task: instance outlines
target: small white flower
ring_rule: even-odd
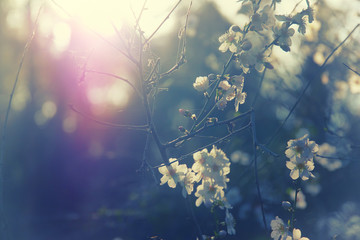
[[[302,191],[299,191],[297,195],[296,206],[296,208],[301,209],[305,209],[307,206],[306,198]],[[293,190],[289,192],[290,197],[293,201],[295,200],[295,196],[296,192],[297,191]]]
[[[220,110],[224,110],[226,108],[227,104],[227,100],[225,98],[221,98],[216,104],[217,108]]]
[[[242,33],[234,31],[233,28],[237,26],[234,25],[230,27],[228,32],[224,34],[219,37],[219,41],[221,44],[219,48],[219,49],[221,52],[225,52],[228,50],[233,53],[237,52],[237,45],[240,39]]]
[[[175,188],[177,183],[183,181],[184,177],[188,170],[186,165],[184,164],[179,165],[179,163],[175,158],[171,158],[168,160],[172,163],[168,166],[164,165],[158,168],[159,172],[163,174],[160,185],[162,185],[166,183],[168,183],[169,187],[174,188]]]
[[[244,92],[242,92],[238,90],[236,91],[235,102],[235,111],[238,112],[239,106],[239,104],[241,104],[245,103],[245,101],[247,94]]]
[[[274,240],[288,240],[288,236],[290,235],[289,231],[289,227],[285,225],[282,219],[277,216],[276,216],[275,220],[272,220],[270,224],[272,229],[271,236]]]
[[[188,193],[189,196],[193,191],[193,187],[195,180],[195,173],[190,169],[188,169],[188,170],[183,180],[183,181],[180,182],[183,187],[182,194],[185,199]]]
[[[223,187],[218,186],[213,184],[211,181],[207,181],[203,180],[201,185],[198,186],[195,195],[195,196],[199,198],[196,200],[195,204],[198,208],[203,202],[206,206],[210,206],[213,202],[217,200],[221,200],[224,198],[224,194]]]
[[[315,177],[311,172],[313,169],[314,171],[314,163],[312,160],[297,162],[293,160],[291,160],[286,162],[286,167],[291,170],[290,175],[290,177],[294,180],[298,179],[299,177],[303,180],[305,181],[309,179],[309,177]]]
[[[226,91],[227,90],[230,88],[231,88],[231,86],[228,81],[224,80],[220,82],[218,86],[220,88]]]
[[[209,85],[209,80],[207,76],[203,76],[201,77],[197,77],[195,83],[193,83],[193,86],[196,90],[200,92],[204,92],[208,89]]]
[[[317,144],[313,141],[309,141],[308,134],[306,134],[302,137],[297,139],[291,140],[288,141],[287,145],[287,149],[285,152],[286,156],[291,160],[295,161],[296,162],[304,162],[308,160],[312,160],[315,154],[318,152],[319,148]]]

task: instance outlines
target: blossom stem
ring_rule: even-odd
[[[187,140],[210,128],[223,125],[227,125],[230,123],[235,121],[248,115],[253,111],[251,110],[249,110],[249,111],[227,120],[216,122],[214,124],[206,126],[204,126],[193,132],[183,136],[177,138],[165,144],[166,147],[172,147],[176,146],[177,143]]]
[[[255,179],[258,195],[260,202],[262,214],[263,221],[266,232],[268,232],[265,215],[264,206],[261,194],[259,180],[258,175],[257,156],[257,146],[258,146],[256,133],[255,118],[254,111],[252,111],[250,116],[250,120],[253,143],[254,161],[254,165]]]
[[[214,95],[218,86],[226,71],[229,66],[235,55],[235,53],[232,53],[232,54],[225,65],[224,65],[222,73],[216,82],[214,87],[211,92],[209,98],[207,98],[205,103],[198,116],[198,119],[201,119],[199,123],[196,122],[198,121],[195,121],[190,131],[190,133],[194,131],[201,123],[205,121],[209,114],[213,111],[216,104],[215,104],[206,116],[202,118],[201,117],[205,111],[206,107],[208,104],[210,100]]]
[[[296,210],[297,206],[297,200],[298,194],[301,189],[298,186],[298,180],[297,180],[295,181],[294,182],[295,188],[295,192],[294,205],[293,209],[291,213],[290,232],[291,231],[294,229],[295,215]]]

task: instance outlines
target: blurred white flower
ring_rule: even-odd
[[[355,74],[351,74],[351,76],[350,76],[348,81],[351,93],[354,94],[359,94],[360,92],[360,76]]]
[[[288,240],[288,238],[290,235],[289,228],[288,226],[284,224],[283,220],[277,216],[276,216],[275,220],[272,220],[270,224],[272,230],[271,234],[271,238],[272,238],[275,240]]]
[[[327,143],[324,143],[319,146],[319,150],[317,153],[318,157],[315,158],[318,163],[323,167],[330,171],[334,171],[342,167],[343,165],[341,160],[335,158],[336,148],[336,147],[331,145]]]
[[[219,48],[219,49],[221,52],[225,52],[228,50],[231,52],[236,53],[237,51],[237,44],[238,44],[241,37],[241,33],[237,31],[233,31],[238,27],[234,25],[232,25],[229,29],[229,31],[219,37],[219,39],[218,39],[221,44]]]
[[[188,193],[189,196],[193,191],[193,187],[195,180],[195,173],[191,170],[193,169],[188,169],[188,170],[184,178],[180,183],[183,187],[182,194],[185,199]]]
[[[301,231],[298,229],[294,228],[293,230],[293,234],[292,239],[295,240],[309,240],[309,238],[305,237],[301,237]]]
[[[233,216],[229,211],[227,207],[226,209],[226,214],[225,221],[227,228],[227,233],[230,235],[235,235],[236,233],[234,226],[235,226],[235,221]]]
[[[250,164],[250,155],[247,153],[239,150],[235,150],[230,156],[231,161],[234,163],[240,163],[241,165],[245,165],[245,166]]]
[[[201,76],[196,78],[195,83],[193,83],[193,87],[198,91],[200,92],[204,92],[208,89],[209,85],[209,80],[207,76]]]
[[[305,209],[307,206],[306,198],[302,191],[299,191],[297,195],[296,208],[301,209]],[[291,190],[289,193],[290,197],[294,202],[295,199],[295,195],[296,191],[295,190]]]

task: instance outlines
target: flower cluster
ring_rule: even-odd
[[[195,196],[199,198],[196,201],[196,206],[199,206],[203,203],[208,206],[217,201],[224,201],[224,190],[227,186],[226,183],[230,180],[226,177],[230,172],[230,162],[223,151],[213,146],[213,147],[209,154],[207,148],[193,154],[194,162],[192,169],[195,173],[195,180],[202,183],[197,187],[197,190]]]
[[[271,51],[269,48],[272,45],[277,45],[286,52],[290,51],[290,47],[292,43],[291,38],[294,34],[295,30],[289,27],[293,25],[298,25],[298,32],[305,35],[306,29],[306,19],[308,19],[309,24],[314,21],[313,9],[308,5],[307,9],[305,9],[297,13],[293,16],[275,15],[274,10],[277,1],[267,1],[243,0],[239,13],[246,15],[249,17],[250,22],[242,29],[238,26],[232,25],[227,32],[219,37],[219,41],[221,44],[219,48],[220,52],[225,52],[228,50],[234,54],[244,72],[247,73],[251,67],[252,67],[261,73],[265,68],[272,68],[272,65],[267,61]],[[273,35],[273,39],[269,38]]]
[[[181,164],[174,158],[169,158],[170,165],[161,165],[158,169],[162,176],[160,185],[167,183],[171,188],[175,188],[178,182],[183,188],[182,193],[185,198],[187,194],[190,195],[194,189],[194,183],[200,183],[196,189],[195,195],[197,199],[195,203],[198,208],[203,202],[205,206],[209,206],[216,202],[223,209],[225,206],[226,212],[225,222],[227,226],[227,233],[231,235],[235,234],[235,228],[234,230],[235,221],[229,210],[231,206],[226,200],[224,191],[227,187],[227,183],[230,179],[226,177],[230,172],[230,161],[222,150],[213,146],[212,150],[209,153],[206,148],[193,154],[194,163],[190,169],[185,164]]]
[[[304,181],[309,179],[309,177],[315,177],[311,172],[314,168],[314,164],[313,159],[315,155],[318,150],[318,145],[314,141],[310,141],[307,134],[302,137],[294,140],[289,140],[287,144],[288,146],[285,152],[286,156],[291,160],[286,162],[287,169],[291,169],[290,176],[294,181],[300,177]]]
[[[231,77],[226,77],[226,79],[221,81],[218,86],[216,98],[217,101],[216,106],[217,106],[219,110],[224,110],[227,105],[227,102],[231,101],[235,99],[235,111],[237,112],[239,108],[239,105],[245,103],[245,100],[247,95],[244,91],[243,93],[244,80],[244,76],[240,75],[236,75]]]

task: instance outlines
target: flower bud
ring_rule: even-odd
[[[241,48],[245,51],[247,51],[251,49],[252,47],[252,43],[250,41],[246,41],[242,43]]]
[[[264,66],[268,69],[274,69],[274,68],[272,64],[268,62],[264,62]]]
[[[186,130],[183,126],[179,126],[178,129],[179,131],[183,133],[187,131]]]
[[[288,201],[282,201],[282,207],[286,210],[290,210],[292,207],[290,202]]]
[[[212,73],[208,75],[208,79],[211,80],[215,80],[217,78],[215,74]]]
[[[224,238],[227,234],[228,233],[224,230],[220,230],[218,234],[220,238]]]
[[[233,25],[232,27],[231,25],[231,30],[235,32],[240,32],[241,30],[239,26]]]
[[[185,117],[191,117],[191,112],[187,110],[181,109],[179,109],[179,113]]]

